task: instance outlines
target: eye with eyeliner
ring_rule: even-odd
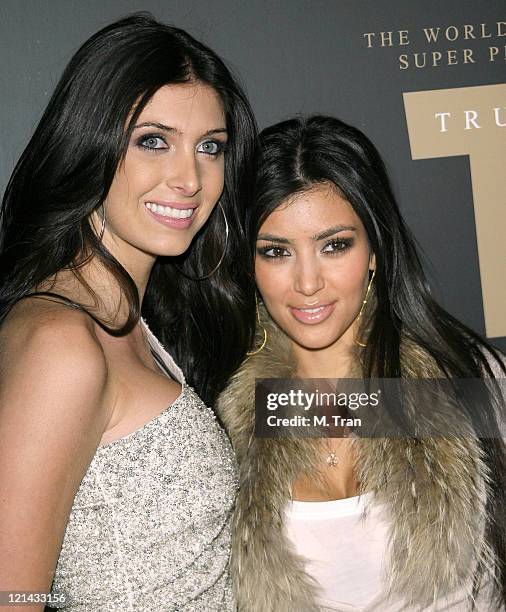
[[[290,255],[286,248],[282,246],[273,243],[266,245],[257,248],[258,255],[266,259],[279,259],[283,257],[289,257]]]
[[[198,146],[197,151],[202,153],[211,157],[217,157],[226,151],[227,147],[227,142],[220,140],[211,139],[213,140],[208,140],[204,141]],[[202,148],[207,145],[214,147],[211,151],[207,150],[207,151]]]
[[[322,249],[322,252],[332,255],[336,255],[341,254],[345,252],[353,245],[354,239],[352,238],[334,238],[327,241]],[[331,247],[330,249],[327,247]]]
[[[148,133],[137,138],[135,142],[136,146],[145,151],[156,153],[169,149],[170,145],[168,144],[164,135],[159,133]],[[226,151],[227,145],[228,143],[220,140],[211,139],[201,142],[197,147],[197,152],[212,158],[216,158]]]
[[[166,141],[164,135],[157,133],[149,133],[138,137],[135,142],[136,146],[144,150],[151,151],[155,151],[165,150],[169,148]],[[162,146],[157,145],[161,141]]]
[[[344,253],[353,246],[354,239],[350,237],[351,238],[334,238],[326,241],[320,252],[325,255],[336,256]],[[266,259],[271,259],[271,260],[284,258],[292,256],[286,247],[275,243],[271,243],[257,248],[258,255]]]

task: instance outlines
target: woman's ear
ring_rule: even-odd
[[[374,252],[372,255],[371,253],[369,264],[369,269],[372,271],[376,269],[376,260]]]

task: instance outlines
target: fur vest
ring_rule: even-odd
[[[373,491],[372,504],[379,502],[386,505],[390,525],[387,573],[387,591],[415,609],[430,604],[439,597],[469,583],[471,568],[478,563],[487,570],[491,567],[492,554],[484,538],[484,522],[487,491],[487,471],[476,437],[456,438],[424,438],[418,441],[404,438],[357,438],[356,463],[360,492]],[[234,516],[231,567],[240,612],[317,612],[318,586],[304,570],[304,560],[297,555],[283,531],[283,510],[291,495],[292,484],[297,476],[314,474],[319,460],[319,442],[314,439],[261,439],[254,436],[254,395],[256,378],[292,378],[294,374],[289,342],[282,331],[269,320],[267,346],[258,354],[246,359],[219,398],[217,410],[235,448],[240,468],[240,487]],[[402,345],[402,361],[406,377],[438,376],[430,359],[411,343]],[[410,370],[410,364],[416,364],[416,373]]]

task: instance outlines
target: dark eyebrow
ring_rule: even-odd
[[[344,231],[356,231],[356,228],[353,226],[345,226],[339,225],[328,229],[312,237],[316,241],[318,241],[329,237],[337,233]]]
[[[356,228],[353,226],[344,226],[341,225],[329,228],[318,234],[313,236],[312,239],[316,241],[322,240],[342,231],[356,231]],[[269,234],[259,234],[256,240],[264,240],[278,243],[283,244],[290,244],[291,241],[288,239]]]
[[[208,136],[216,134],[223,134],[228,135],[227,129],[225,128],[217,128],[210,130],[205,133],[204,136]]]
[[[262,240],[279,243],[284,244],[288,244],[291,242],[287,238],[283,238],[279,237],[269,234],[261,234],[257,236],[257,240]]]
[[[180,133],[175,128],[156,122],[143,122],[145,123],[138,124],[134,126],[134,129],[137,129],[145,127],[152,127],[166,131],[172,133]]]
[[[161,123],[155,122],[143,122],[145,123],[138,124],[134,126],[134,129],[137,129],[145,127],[153,127],[174,134],[181,135],[181,132],[175,128],[166,125]],[[226,128],[216,128],[208,131],[203,134],[202,137],[218,134],[227,134]]]

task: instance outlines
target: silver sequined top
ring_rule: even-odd
[[[66,603],[50,604],[70,612],[233,611],[235,607],[228,565],[230,549],[230,520],[238,484],[236,463],[228,438],[217,422],[213,413],[185,382],[181,371],[145,325],[149,342],[155,355],[182,385],[182,392],[172,405],[148,423],[128,436],[99,447],[80,485],[73,504],[51,590],[54,599],[65,595]]]

